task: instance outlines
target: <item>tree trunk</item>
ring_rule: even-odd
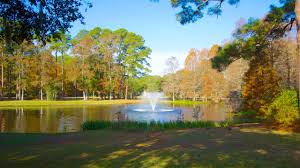
[[[43,90],[44,89],[40,88],[40,100],[43,100]]]
[[[21,96],[21,101],[25,100],[24,99],[24,89],[22,87]]]
[[[8,92],[8,99],[11,99],[11,86],[12,80],[11,82],[12,77],[11,79],[12,66],[9,59],[8,60],[8,66],[7,71],[8,75],[7,78]]]
[[[193,101],[196,101],[196,91],[194,89],[193,96]]]
[[[128,79],[126,79],[126,83],[125,92],[125,100],[129,99],[128,98]]]
[[[18,77],[17,87],[18,93],[17,99],[20,100],[21,100],[21,72],[19,72]]]
[[[83,98],[84,100],[88,100],[88,92],[87,91],[83,91]]]
[[[58,77],[58,73],[57,64],[57,51],[56,49],[55,53],[56,67],[55,66],[56,74],[56,79]]]
[[[1,65],[1,97],[4,96],[4,62],[3,64],[4,60],[4,50],[3,52],[4,47],[2,50],[2,61],[3,61]]]
[[[75,98],[77,101],[77,83],[75,79],[75,85],[74,83],[75,87]]]
[[[11,97],[11,82],[12,84],[11,77],[12,67],[11,63],[10,58],[12,55],[12,39],[11,34],[12,28],[9,22],[5,19],[3,19],[4,33],[5,40],[6,44],[6,48],[8,52],[7,53],[7,64],[8,62],[7,69],[7,80],[8,94],[8,99],[12,98]]]
[[[287,87],[290,88],[291,88],[291,70],[290,59],[288,54],[286,51],[286,61],[287,75]]]
[[[21,99],[23,102],[24,98],[24,84],[22,80],[21,82]],[[23,79],[24,76],[24,66],[22,61],[21,70],[21,75]]]
[[[62,52],[62,88],[61,89],[62,93],[62,97],[64,97],[64,53],[62,50],[61,54]]]
[[[112,100],[112,82],[111,69],[111,63],[109,63],[109,100]]]
[[[21,100],[21,89],[19,88],[19,90],[18,90],[18,100]],[[20,86],[19,86],[20,87]]]
[[[297,56],[298,72],[298,91],[299,91],[298,95],[299,95],[300,93],[300,0],[296,0],[295,5],[295,10],[297,25]],[[299,96],[298,97],[299,103],[300,106],[300,101],[300,100]],[[300,109],[300,107],[299,107],[299,111]]]
[[[175,90],[173,86],[172,99],[173,103],[175,100]]]
[[[16,89],[15,100],[18,100],[18,82],[16,85]]]
[[[1,96],[4,96],[4,66],[2,62],[1,67]]]

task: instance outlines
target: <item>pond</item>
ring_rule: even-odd
[[[0,132],[7,132],[30,133],[51,133],[72,132],[76,132],[81,130],[81,124],[86,121],[93,120],[102,120],[121,121],[126,119],[121,111],[129,105],[85,105],[83,106],[52,106],[30,107],[26,106],[22,107],[18,107],[0,108]],[[185,106],[173,106],[173,108],[180,108],[182,113],[181,120],[195,121],[195,120],[218,121],[224,121],[227,116],[227,108],[222,104],[201,104],[203,105]]]

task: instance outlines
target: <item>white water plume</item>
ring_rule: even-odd
[[[155,111],[156,107],[157,104],[159,100],[163,97],[163,93],[159,92],[144,92],[142,97],[143,101],[149,103],[153,112]]]

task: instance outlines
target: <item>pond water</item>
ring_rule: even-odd
[[[119,121],[128,119],[121,111],[129,105],[85,105],[83,106],[54,106],[32,107],[18,107],[0,108],[0,132],[8,132],[31,133],[51,133],[72,132],[76,132],[81,130],[81,124],[86,121],[95,120],[104,120]],[[181,120],[195,121],[196,120],[219,121],[224,121],[227,116],[227,108],[222,104],[202,104],[204,105],[190,106],[173,106],[173,108],[180,108],[182,113]]]

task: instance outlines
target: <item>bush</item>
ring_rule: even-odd
[[[283,90],[279,96],[274,100],[268,108],[266,115],[266,117],[270,119],[276,123],[281,125],[282,126],[286,127],[291,126],[299,119],[298,102],[297,92],[294,90]]]
[[[89,130],[110,129],[133,129],[154,130],[175,129],[200,128],[204,128],[219,127],[226,127],[230,126],[231,123],[227,121],[221,122],[201,121],[183,121],[163,122],[156,122],[154,121],[148,122],[128,121],[88,121],[83,123],[81,127],[82,127],[83,130]]]
[[[262,120],[257,116],[257,112],[254,110],[242,110],[244,111],[239,111],[239,112],[235,114],[235,118],[234,119],[235,123],[252,123],[259,122]]]

